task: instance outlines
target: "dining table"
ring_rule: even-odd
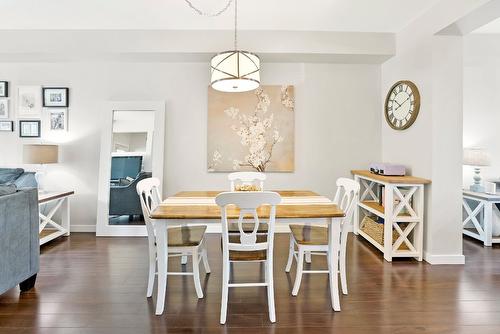
[[[152,219],[155,231],[157,246],[158,279],[157,297],[155,315],[163,314],[165,307],[165,298],[167,286],[168,250],[168,227],[177,225],[220,224],[221,220],[221,211],[215,202],[216,195],[224,191],[182,191],[172,196],[167,198],[152,211],[150,217]],[[340,239],[342,218],[346,215],[341,208],[327,197],[308,190],[276,190],[282,198],[282,202],[276,206],[276,224],[300,223],[311,224],[320,224],[328,226],[329,236],[329,279],[332,308],[336,311],[340,311],[340,304],[338,282]],[[269,217],[270,206],[264,205],[257,210],[259,218],[265,219]],[[237,219],[239,215],[239,209],[235,207],[227,207],[227,214],[229,219]]]

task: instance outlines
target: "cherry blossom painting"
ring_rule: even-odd
[[[270,86],[260,86],[257,90],[240,93],[227,93],[208,88],[208,149],[207,166],[209,172],[254,171],[265,172],[292,172],[294,168],[294,116],[295,108],[294,87],[290,85],[286,86],[268,85]]]

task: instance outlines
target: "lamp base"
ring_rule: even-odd
[[[484,186],[483,186],[480,184],[473,184],[470,186],[470,190],[474,192],[484,192]]]

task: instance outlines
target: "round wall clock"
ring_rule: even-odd
[[[415,121],[418,115],[420,106],[420,95],[417,87],[413,82],[404,80],[396,82],[390,89],[385,100],[385,118],[390,127],[396,130],[403,130],[409,128]]]

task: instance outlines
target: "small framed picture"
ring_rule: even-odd
[[[48,128],[52,131],[59,131],[57,130],[67,131],[68,120],[67,117],[67,109],[65,108],[61,108],[59,109],[51,109],[48,111],[49,117],[49,121],[50,127]]]
[[[69,88],[52,87],[43,88],[43,107],[69,107]]]
[[[18,89],[18,98],[17,102],[18,106],[18,118],[23,118],[27,119],[34,118],[41,118],[41,93],[40,86],[19,86]]]
[[[8,97],[9,90],[8,89],[8,82],[6,81],[0,81],[0,97]]]
[[[12,121],[0,121],[0,132],[13,132],[14,130],[14,122]]]
[[[9,100],[7,99],[0,99],[0,119],[8,119],[9,117]]]
[[[20,137],[25,138],[31,138],[40,137],[40,128],[41,124],[40,120],[23,120],[19,121],[19,133]]]

